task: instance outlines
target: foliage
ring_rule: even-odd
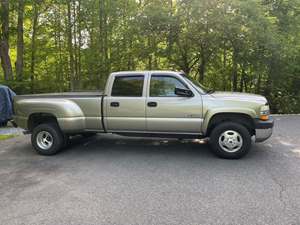
[[[18,94],[28,93],[96,89],[103,89],[108,74],[113,71],[128,70],[182,70],[205,85],[217,90],[242,91],[266,95],[274,112],[283,113],[300,113],[300,0],[149,0],[23,0],[11,1],[3,0],[1,4],[1,25],[9,20],[9,53],[13,74],[0,70],[1,83],[9,84]],[[7,7],[9,1],[9,17],[4,13]],[[0,35],[4,41],[7,36],[1,30]],[[17,20],[23,15],[23,21]],[[20,28],[21,21],[24,33]],[[21,35],[25,38],[22,43]],[[21,54],[24,59],[23,67]],[[24,46],[24,53],[20,46]]]
[[[15,135],[0,135],[0,141],[9,139],[15,137]]]

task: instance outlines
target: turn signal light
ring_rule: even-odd
[[[260,115],[260,120],[265,121],[267,121],[269,119],[269,115]]]

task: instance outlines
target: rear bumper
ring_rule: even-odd
[[[17,123],[13,120],[10,120],[10,122],[13,126],[13,127],[17,128],[18,127]]]
[[[15,120],[10,120],[10,123],[16,128],[18,128],[19,127],[17,123],[16,124]],[[23,130],[23,133],[24,135],[31,134],[31,132],[27,130]]]
[[[274,122],[273,118],[271,118],[267,121],[262,121],[258,119],[255,120],[255,142],[262,142],[266,140],[271,137],[271,136],[273,132]]]

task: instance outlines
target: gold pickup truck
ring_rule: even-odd
[[[264,141],[272,135],[273,121],[269,114],[269,106],[265,97],[252,94],[225,92],[216,92],[208,90],[196,81],[181,73],[169,71],[142,71],[140,72],[120,72],[112,73],[109,77],[104,92],[90,93],[62,93],[27,95],[15,96],[14,101],[14,121],[16,125],[26,130],[31,136],[32,145],[38,153],[45,155],[53,155],[60,151],[70,136],[80,134],[88,136],[98,133],[112,133],[129,136],[184,138],[208,138],[212,150],[218,157],[234,159],[241,158],[249,152],[252,143]]]

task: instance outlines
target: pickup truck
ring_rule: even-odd
[[[81,134],[85,136],[93,135],[97,133],[111,133],[128,136],[158,137],[188,139],[201,138],[209,141],[213,153],[220,157],[230,159],[237,159],[246,155],[249,151],[253,142],[261,142],[271,137],[274,120],[269,116],[270,112],[268,103],[265,97],[252,94],[228,92],[215,92],[204,87],[198,82],[179,72],[165,71],[142,71],[140,72],[114,72],[109,77],[104,92],[80,93],[65,93],[22,95],[14,97],[14,123],[31,134],[31,141],[34,148],[41,155],[52,155],[58,153],[66,144],[70,136]]]

